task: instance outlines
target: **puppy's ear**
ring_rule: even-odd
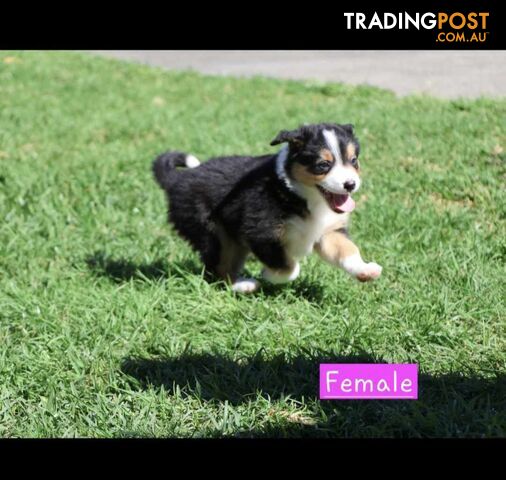
[[[340,125],[345,131],[352,135],[354,134],[354,125],[350,124],[342,124],[344,125]]]
[[[293,145],[303,145],[303,133],[301,129],[291,130],[293,131],[282,130],[278,134],[269,144],[273,146],[282,143],[287,142]]]

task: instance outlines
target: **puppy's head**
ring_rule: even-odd
[[[331,209],[337,212],[348,212],[354,209],[354,203],[350,196],[360,188],[359,166],[358,159],[360,146],[354,134],[352,125],[341,125],[326,123],[313,125],[306,125],[291,131],[282,130],[270,144],[275,145],[286,142],[288,143],[288,150],[285,168],[290,180],[307,188],[318,190],[325,199]]]

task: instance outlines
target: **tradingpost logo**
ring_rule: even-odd
[[[435,30],[435,42],[452,43],[466,42],[485,43],[490,34],[487,30],[487,25],[489,18],[489,12],[469,12],[465,13],[459,12],[430,12],[410,14],[406,12],[392,12],[376,13],[367,15],[361,12],[344,12],[347,30],[371,30],[375,29],[384,30],[405,30],[414,29]]]

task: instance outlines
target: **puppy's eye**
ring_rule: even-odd
[[[331,168],[331,164],[328,162],[320,162],[313,166],[312,170],[315,174],[319,175],[327,173]]]
[[[358,168],[358,161],[357,157],[353,157],[350,159],[350,163],[354,168]]]

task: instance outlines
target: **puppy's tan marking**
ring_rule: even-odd
[[[315,245],[315,249],[322,259],[334,265],[340,265],[342,259],[359,253],[358,247],[343,233],[334,230],[324,234],[320,241]]]
[[[354,157],[356,157],[356,148],[354,144],[353,143],[349,143],[346,148],[346,156],[348,160],[350,160]]]
[[[242,269],[248,252],[248,249],[229,237],[221,227],[217,227],[216,232],[220,240],[220,259],[216,269],[218,276],[224,280],[232,283],[237,279],[238,275]]]
[[[320,157],[324,160],[330,162],[331,162],[335,159],[334,158],[331,151],[327,149],[322,149],[320,152]]]
[[[315,245],[315,249],[322,259],[332,264],[340,267],[358,280],[364,282],[374,280],[380,276],[383,268],[374,262],[367,263],[363,261],[358,248],[343,232],[333,231],[325,234],[317,245]]]
[[[313,186],[324,179],[326,174],[316,175],[308,171],[307,168],[299,163],[295,162],[291,168],[291,174],[294,180],[307,186]]]
[[[357,155],[356,148],[355,144],[351,143],[349,143],[346,148],[345,154],[347,162],[350,162],[354,157],[355,159]],[[357,159],[357,161],[356,166],[352,166],[352,167],[355,171],[360,172],[360,164]]]

